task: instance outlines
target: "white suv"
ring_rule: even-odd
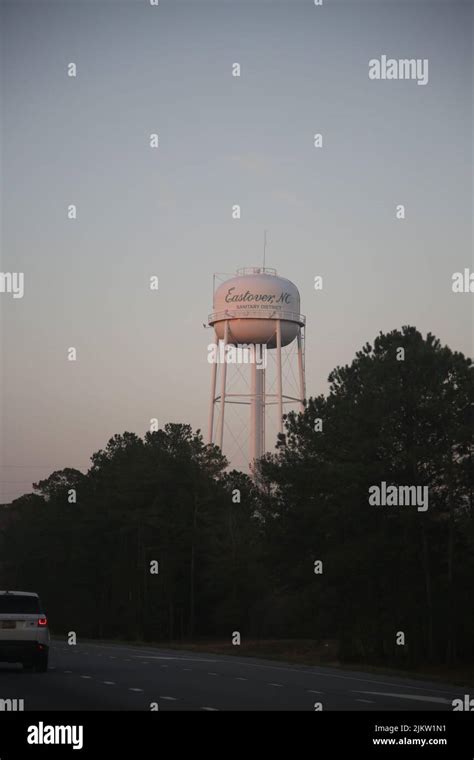
[[[33,668],[39,672],[46,672],[48,667],[48,658],[50,642],[50,637],[47,618],[43,610],[39,596],[35,593],[15,591],[0,591],[0,662],[21,662],[24,668]]]

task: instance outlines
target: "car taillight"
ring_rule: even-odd
[[[38,626],[42,627],[47,626],[47,624],[48,622],[46,617],[43,617],[38,619]]]

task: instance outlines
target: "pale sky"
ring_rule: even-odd
[[[472,266],[472,3],[450,0],[325,1],[320,9],[310,0],[162,0],[156,9],[146,0],[17,0],[1,2],[1,44],[2,220],[1,271],[25,273],[25,294],[21,300],[1,292],[0,504],[31,490],[31,482],[65,466],[87,469],[90,455],[126,429],[144,435],[151,417],[207,429],[210,376],[207,354],[210,332],[201,327],[212,307],[212,274],[262,264],[263,230],[268,230],[267,263],[298,286],[307,323],[307,395],[327,393],[327,375],[337,365],[351,362],[357,349],[379,333],[410,324],[433,333],[452,348],[473,355],[472,295],[451,292],[452,273]],[[429,81],[371,81],[368,76],[368,60],[382,56],[429,59]],[[150,292],[149,277],[156,274],[160,280],[159,292]],[[149,148],[149,134],[159,132],[160,148]],[[314,275],[323,275],[323,292],[313,290]],[[405,204],[406,219],[395,219],[396,204]],[[242,219],[232,220],[232,204],[241,204]],[[66,209],[76,203],[78,219],[67,220]],[[69,346],[77,348],[78,361],[66,361]],[[69,62],[77,63],[77,78],[66,76]],[[314,148],[313,134],[323,134],[323,148]],[[234,62],[241,63],[241,78],[231,77]]]

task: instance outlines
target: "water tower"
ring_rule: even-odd
[[[250,407],[249,432],[250,451],[248,460],[250,465],[265,453],[265,424],[269,406],[276,407],[278,432],[283,432],[283,417],[285,404],[297,405],[301,411],[304,407],[305,390],[304,334],[305,318],[300,313],[300,297],[297,287],[290,281],[277,275],[276,270],[263,267],[238,269],[236,275],[224,280],[216,287],[216,274],[214,280],[213,313],[209,315],[208,322],[215,332],[216,360],[212,362],[211,394],[209,416],[209,442],[218,444],[223,450],[224,438],[225,411],[228,404],[246,404]],[[245,389],[227,390],[228,374],[236,362],[251,378]],[[296,339],[296,351],[285,355],[285,369],[290,370],[297,379],[297,389],[292,396],[285,393],[283,371],[282,348],[293,346]],[[276,359],[275,393],[266,388],[267,362],[261,359],[269,357],[271,353]],[[293,368],[292,355],[298,365]]]

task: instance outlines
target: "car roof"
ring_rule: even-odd
[[[0,594],[5,595],[27,596],[38,597],[38,594],[34,592],[26,592],[10,590],[5,590],[7,591],[0,591]]]

